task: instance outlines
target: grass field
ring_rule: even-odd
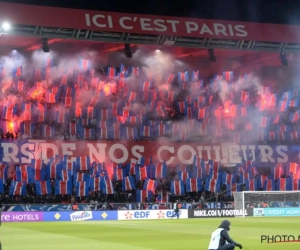
[[[222,219],[217,219],[161,220],[127,221],[104,221],[66,222],[60,222],[12,223],[3,223],[1,227],[1,239],[4,250],[82,250],[92,249],[97,250],[145,250],[149,249],[164,250],[207,250],[211,232],[217,228]],[[260,235],[293,235],[298,237],[299,232],[300,217],[287,218],[231,218],[232,226],[230,233],[231,237],[250,250],[289,250],[300,249],[300,243],[280,243],[274,244],[260,243]]]

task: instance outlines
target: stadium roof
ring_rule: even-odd
[[[1,0],[1,2],[28,4],[48,6],[68,8],[79,9],[97,10],[126,13],[146,14],[168,16],[189,17],[222,20],[239,21],[263,23],[294,24],[300,24],[300,15],[299,17],[300,2],[292,0],[234,0],[188,0],[182,1],[166,0],[146,0],[142,1],[130,0],[109,0],[105,1],[85,0],[30,0]]]

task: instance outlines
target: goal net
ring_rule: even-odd
[[[271,208],[280,207],[300,207],[300,191],[245,191],[241,192],[233,192],[234,200],[234,205],[235,209],[240,210],[244,210],[248,208],[252,208],[273,207]],[[242,215],[243,217],[246,215]]]

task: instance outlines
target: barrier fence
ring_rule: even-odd
[[[10,212],[14,211],[18,212],[25,211],[29,212],[30,211],[72,211],[72,204],[29,204],[2,204],[2,211],[10,211]],[[232,208],[234,207],[232,202],[206,202],[205,204],[206,208],[211,209]],[[110,203],[112,206],[112,210],[118,210],[122,209],[131,210],[137,209],[137,203]],[[144,203],[143,206],[144,209],[165,209],[172,208],[172,203]],[[103,202],[98,204],[77,204],[79,209],[79,210],[83,210],[96,211],[102,210]],[[194,203],[183,202],[181,204],[183,209],[191,209],[196,207],[194,206],[200,207],[199,203],[193,204]]]

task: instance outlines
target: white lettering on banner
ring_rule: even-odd
[[[76,161],[76,157],[72,157],[73,155],[73,151],[77,150],[76,149],[76,144],[74,143],[64,143],[61,145],[62,149],[62,155],[67,156],[68,156],[69,160],[67,161],[71,162],[75,162]],[[89,146],[88,144],[87,147]],[[92,151],[91,149],[90,152]]]
[[[178,150],[178,157],[181,163],[182,162],[184,164],[188,165],[193,163],[194,157],[196,155],[197,155],[196,151],[191,146],[187,145],[185,145],[181,146]],[[190,159],[184,159],[183,154],[184,151],[189,151],[191,156]]]
[[[93,145],[94,144],[88,143],[87,146],[89,150],[89,155],[91,159],[94,159],[99,162],[105,162],[105,152],[106,144],[104,143],[97,143],[96,145],[98,149],[98,152]]]
[[[214,36],[235,37],[247,37],[248,33],[245,26],[239,24],[235,25],[231,24],[224,24],[217,22],[212,23],[212,22],[206,23],[208,22],[193,21],[189,21],[169,19],[146,17],[122,16],[117,18],[107,14],[101,13],[93,15],[86,13],[84,19],[85,17],[85,23],[87,27],[92,27],[105,29],[106,28],[111,28],[109,29],[117,28],[117,26],[122,29],[127,30],[131,30],[135,29],[139,32],[143,31],[160,32],[164,32],[172,33],[175,35],[179,32],[183,32],[187,34],[196,35],[209,35]]]
[[[132,152],[133,156],[135,156],[138,160],[132,158],[131,161],[131,163],[140,163],[140,161],[143,156],[143,155],[138,152],[144,153],[144,146],[143,146],[136,145],[132,147]]]
[[[170,219],[174,215],[174,211],[172,210],[125,210],[119,210],[118,213],[118,220],[138,220],[157,219]],[[188,214],[187,209],[181,209],[180,212],[179,218],[183,219],[187,219],[188,218]]]
[[[245,160],[250,156],[250,160],[255,160],[255,155],[260,155],[260,162],[276,162],[285,163],[290,159],[288,154],[289,150],[288,146],[284,145],[271,146],[267,145],[242,145],[231,143],[226,143],[219,145],[197,145],[196,143],[186,144],[181,143],[164,145],[149,142],[149,144],[143,143],[109,143],[94,143],[82,141],[71,143],[58,141],[56,145],[55,141],[49,142],[42,140],[28,140],[28,142],[19,145],[13,142],[1,142],[2,152],[2,161],[9,163],[21,163],[26,164],[30,163],[31,159],[42,159],[47,163],[50,157],[57,155],[68,155],[70,161],[74,162],[78,156],[84,156],[89,155],[92,161],[103,162],[109,160],[117,164],[140,162],[141,157],[157,157],[159,162],[166,161],[167,165],[175,164],[179,163],[187,165],[192,164],[195,155],[201,158],[211,159],[212,155],[214,161],[221,161],[222,163],[235,164],[240,163]],[[291,149],[291,154],[294,154]]]
[[[174,147],[165,146],[161,146],[158,150],[157,155],[159,161],[162,162],[163,162],[163,159],[161,157],[161,153],[164,151],[169,151],[171,153],[175,153]],[[172,164],[175,158],[174,157],[170,157],[170,159],[166,161],[167,166],[168,164]]]
[[[21,149],[20,147],[21,153],[25,156],[27,157],[21,157],[21,162],[25,164],[29,164],[31,163],[31,159],[34,158],[34,154],[32,153],[34,149],[34,144],[32,143],[26,143],[22,145],[21,144]],[[28,152],[27,150],[28,148]]]
[[[194,217],[224,217],[229,216],[227,217],[237,216],[241,216],[245,215],[246,216],[248,215],[246,210],[234,210],[228,209],[230,210],[194,210]]]
[[[126,161],[128,158],[128,151],[124,145],[120,144],[115,144],[110,147],[109,152],[108,154],[110,159],[114,162],[118,164],[126,162]],[[123,153],[123,157],[118,159],[114,156],[114,151],[117,149],[121,149]]]

